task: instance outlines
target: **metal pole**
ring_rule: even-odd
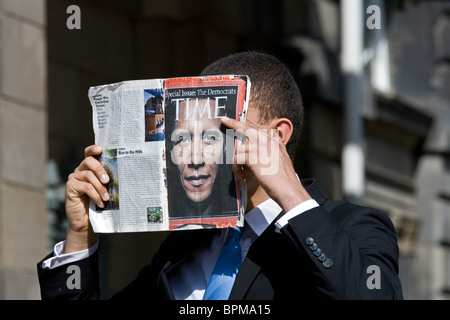
[[[346,200],[359,204],[362,203],[364,195],[364,182],[365,176],[363,144],[363,120],[361,115],[362,103],[362,86],[363,64],[362,58],[363,44],[364,19],[363,0],[341,0],[341,67],[344,80],[345,89],[344,100],[344,136],[345,140],[342,152],[342,180],[343,194]]]
[[[380,29],[376,30],[371,30],[371,34],[373,38],[373,42],[372,46],[374,51],[371,63],[371,82],[373,89],[387,94],[391,93],[390,65],[389,58],[389,44],[387,36],[385,19],[380,19]],[[385,0],[372,0],[371,4],[380,7],[380,16],[385,17],[386,9]]]

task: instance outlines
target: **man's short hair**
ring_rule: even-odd
[[[260,123],[265,124],[276,118],[287,118],[293,123],[293,133],[291,138],[286,147],[292,161],[294,161],[297,145],[303,125],[304,111],[302,99],[298,86],[287,67],[277,58],[269,54],[252,51],[237,53],[224,57],[209,65],[201,72],[200,76],[225,74],[236,75],[245,75],[249,76],[251,84],[250,100],[253,106],[257,108],[260,114]]]

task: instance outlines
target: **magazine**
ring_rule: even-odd
[[[237,144],[242,143],[240,135],[220,124],[222,115],[245,122],[249,99],[250,83],[248,76],[222,75],[221,76],[191,77],[125,81],[117,83],[91,87],[88,94],[93,110],[93,126],[96,144],[103,147],[103,153],[98,157],[110,178],[107,188],[111,199],[100,209],[91,199],[89,217],[94,231],[100,233],[177,230],[242,226],[246,200],[245,184],[235,182],[232,171],[233,155]]]

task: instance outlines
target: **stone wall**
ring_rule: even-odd
[[[49,243],[46,204],[46,188],[47,132],[47,96],[46,15],[45,0],[0,0],[0,80],[0,299],[36,299],[40,298],[36,272],[36,262],[47,253]]]

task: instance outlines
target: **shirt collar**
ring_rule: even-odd
[[[273,200],[269,198],[269,199],[265,201],[245,214],[244,218],[246,222],[257,235],[259,237],[265,230],[274,220],[282,210],[280,206]]]

